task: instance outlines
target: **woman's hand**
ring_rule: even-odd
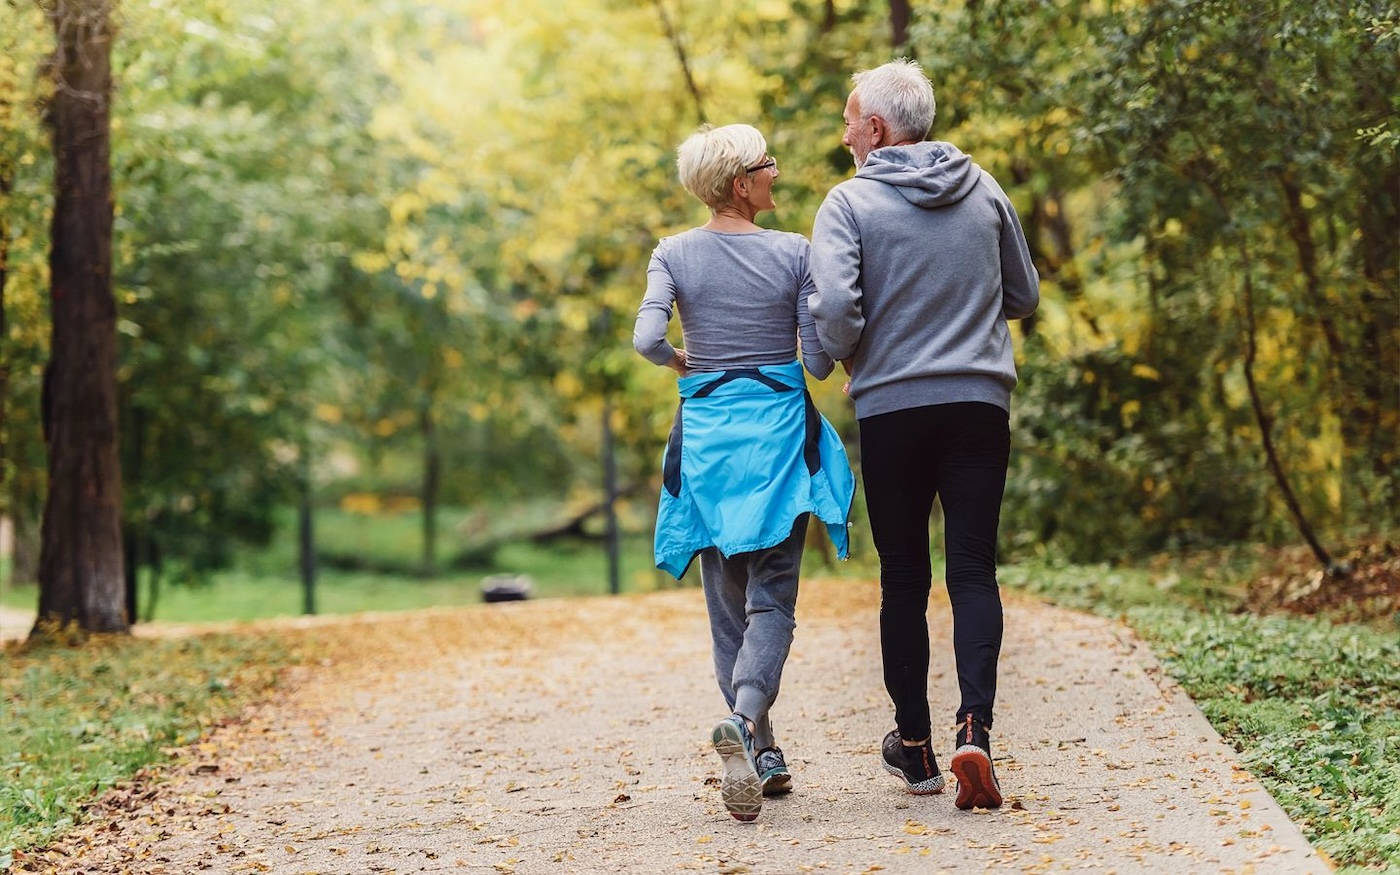
[[[672,361],[667,364],[668,367],[677,372],[678,375],[682,377],[686,376],[688,372],[688,366],[685,352],[682,348],[675,349]]]

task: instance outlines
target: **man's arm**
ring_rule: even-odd
[[[1003,213],[1000,240],[1000,256],[1002,277],[1003,313],[1008,320],[1024,319],[1036,311],[1039,301],[1039,278],[1033,263],[1019,218],[1009,199],[999,200]]]
[[[808,301],[808,308],[816,324],[817,333],[826,352],[837,360],[850,359],[857,349],[865,323],[862,306],[861,271],[861,245],[859,229],[845,196],[835,190],[826,197],[815,219],[812,244],[811,271],[815,289]]]

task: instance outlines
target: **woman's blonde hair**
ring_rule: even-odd
[[[732,201],[732,181],[745,173],[748,167],[760,162],[767,151],[766,140],[756,128],[745,124],[732,124],[720,127],[703,126],[678,147],[677,167],[682,185],[713,212]]]

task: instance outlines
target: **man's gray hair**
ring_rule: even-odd
[[[852,77],[862,117],[879,116],[888,124],[894,140],[922,141],[928,134],[937,113],[933,87],[918,62],[903,57],[870,70],[855,73]]]
[[[747,168],[759,162],[767,152],[766,140],[758,130],[746,124],[732,124],[720,127],[703,126],[679,146],[677,163],[680,181],[687,190],[714,211],[730,203],[733,196],[732,181],[744,174]]]

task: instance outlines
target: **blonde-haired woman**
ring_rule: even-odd
[[[721,797],[731,816],[747,822],[758,817],[764,796],[788,791],[791,779],[769,717],[792,640],[802,549],[810,513],[826,524],[839,555],[847,555],[846,527],[855,483],[839,437],[816,410],[806,389],[803,366],[820,380],[831,374],[835,363],[822,349],[806,305],[813,288],[808,271],[810,245],[802,235],[763,229],[753,221],[759,212],[774,209],[773,186],[779,171],[761,133],[747,124],[701,129],[679,146],[677,162],[681,184],[710,209],[706,224],[660,240],[648,266],[648,286],[636,320],[633,347],[651,362],[677,370],[681,400],[665,454],[655,542],[656,565],[680,578],[698,554],[710,623],[716,679],[732,715],[713,728],[712,741],[723,762]],[[668,323],[679,305],[684,345],[678,349],[667,341]]]

